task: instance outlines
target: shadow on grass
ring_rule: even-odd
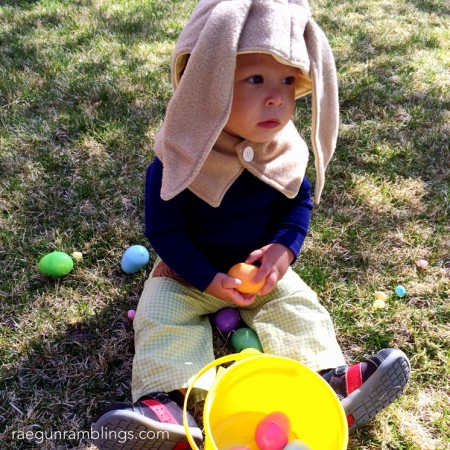
[[[418,10],[423,12],[444,15],[450,15],[450,7],[447,1],[433,0],[408,0],[408,2],[415,6]]]
[[[78,432],[90,432],[92,424],[110,402],[126,401],[130,400],[131,365],[133,354],[132,326],[126,315],[126,306],[121,312],[117,305],[106,308],[100,313],[83,322],[76,322],[50,338],[43,337],[28,341],[28,349],[14,369],[4,374],[0,389],[2,396],[0,404],[0,427],[3,445],[10,449],[34,448],[38,449],[55,448],[75,448],[81,445],[88,445],[91,435]],[[39,434],[45,432],[46,438],[43,442],[39,440]]]
[[[169,90],[169,58],[149,63],[147,56],[128,51],[135,46],[170,44],[178,30],[166,28],[170,2],[138,2],[138,18],[131,11],[124,15],[94,8],[94,2],[81,1],[70,4],[63,2],[26,4],[22,2],[8,2],[24,9],[8,13],[8,26],[0,32],[0,40],[4,65],[0,85],[0,136],[1,208],[0,257],[8,270],[1,273],[0,331],[2,347],[0,433],[7,448],[52,448],[82,444],[70,439],[42,443],[14,440],[11,432],[51,430],[89,430],[94,419],[108,402],[129,399],[133,345],[131,324],[126,317],[127,310],[136,305],[143,283],[142,277],[126,278],[117,271],[117,263],[127,245],[143,242],[142,223],[145,170],[152,157],[150,129],[154,132],[162,119]],[[81,250],[86,256],[70,275],[61,280],[51,280],[36,273],[38,258],[56,248],[68,251]],[[90,20],[96,26],[85,26],[82,20]],[[72,7],[73,14],[64,10],[63,5]]]

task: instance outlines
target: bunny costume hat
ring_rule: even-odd
[[[162,198],[168,200],[187,188],[213,206],[218,206],[229,187],[245,168],[262,180],[291,198],[297,194],[305,173],[309,150],[291,121],[279,132],[271,142],[263,143],[236,140],[222,131],[228,120],[231,108],[237,54],[246,53],[264,53],[272,55],[278,62],[299,68],[301,74],[296,81],[296,98],[312,93],[312,130],[311,135],[317,176],[315,188],[315,202],[319,202],[324,183],[325,169],[335,150],[339,120],[337,80],[334,59],[327,38],[311,16],[310,8],[306,0],[200,0],[180,35],[173,54],[171,69],[174,94],[169,103],[163,126],[155,137],[155,152],[163,163]],[[253,156],[247,158],[249,147]]]

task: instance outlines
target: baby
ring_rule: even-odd
[[[182,418],[182,407],[187,386],[201,368],[214,359],[211,325],[207,316],[227,306],[239,307],[243,320],[256,331],[265,352],[297,360],[322,375],[341,399],[351,431],[363,425],[400,395],[409,377],[410,365],[405,353],[396,349],[385,349],[357,364],[347,366],[336,338],[331,318],[314,293],[292,269],[308,231],[312,206],[310,184],[305,175],[309,150],[291,120],[297,98],[312,93],[312,137],[316,166],[315,203],[319,202],[324,180],[325,169],[335,149],[338,126],[337,82],[334,61],[327,39],[312,18],[306,0],[201,0],[179,38],[172,61],[172,79],[174,90],[163,126],[155,138],[155,158],[148,168],[145,197],[146,235],[159,258],[145,285],[134,322],[135,340],[132,387],[133,404],[114,404],[96,422],[95,429],[102,432],[96,444],[100,449],[143,448],[188,449]],[[261,266],[253,282],[265,280],[262,288],[255,294],[243,294],[238,289],[242,281],[226,274],[230,267],[243,261]],[[197,399],[203,398],[214,379],[214,373],[208,372],[196,384]],[[189,415],[189,431],[199,444],[202,440],[202,431]],[[125,444],[107,430],[128,432]]]

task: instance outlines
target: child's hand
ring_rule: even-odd
[[[272,243],[252,252],[248,257],[245,262],[251,264],[256,261],[260,261],[261,265],[257,274],[254,279],[255,284],[266,277],[266,282],[262,289],[257,293],[260,295],[264,295],[270,292],[275,287],[277,283],[284,275],[288,269],[295,255],[290,249],[281,244],[276,243]]]
[[[241,280],[231,277],[223,273],[218,273],[207,288],[205,292],[218,298],[225,301],[231,302],[239,306],[247,306],[251,304],[257,296],[253,294],[243,294],[235,289],[242,283]]]

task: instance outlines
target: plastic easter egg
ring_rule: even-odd
[[[217,312],[214,317],[214,323],[217,328],[222,334],[227,335],[231,332],[236,330],[239,326],[241,318],[238,309],[234,308],[226,307]]]
[[[258,349],[254,348],[246,348],[240,351],[240,353],[242,353],[252,355],[257,355],[261,353]]]
[[[428,261],[424,260],[425,259],[421,259],[416,262],[416,266],[421,270],[425,270],[427,269],[429,264]]]
[[[71,255],[73,259],[77,260],[78,261],[82,260],[83,258],[83,256],[81,252],[75,251],[71,254]]]
[[[258,423],[255,432],[255,441],[260,450],[281,450],[287,445],[290,431],[290,422],[288,417],[283,412],[275,412],[268,415]]]
[[[136,273],[148,263],[150,256],[148,250],[144,247],[140,245],[133,245],[126,250],[123,255],[121,261],[121,267],[123,271],[128,274]]]
[[[61,277],[68,274],[73,268],[73,260],[67,253],[58,251],[54,251],[46,255],[41,258],[38,264],[38,268],[43,274],[55,277]]]
[[[136,311],[134,310],[129,310],[127,314],[128,317],[131,321],[134,320],[136,313]]]
[[[385,308],[386,304],[384,300],[380,299],[376,299],[373,303],[373,305],[372,305],[374,309],[381,309]]]
[[[397,287],[396,285],[395,291],[396,295],[400,297],[404,297],[406,294],[406,290],[404,286],[400,285],[398,285]]]
[[[284,450],[311,450],[311,447],[305,442],[301,440],[292,440],[294,441],[290,441],[284,448]]]
[[[375,299],[379,300],[383,300],[384,301],[388,298],[387,294],[381,291],[376,291],[374,294]]]
[[[265,279],[255,284],[252,283],[253,278],[255,277],[258,272],[259,268],[252,264],[242,263],[238,263],[233,266],[229,269],[228,274],[231,277],[239,279],[242,281],[242,284],[236,288],[240,293],[255,294],[260,290],[261,290],[265,283]]]
[[[245,349],[250,348],[254,348],[263,353],[263,348],[255,331],[247,327],[243,327],[238,329],[231,334],[231,344],[235,351],[239,352]]]

